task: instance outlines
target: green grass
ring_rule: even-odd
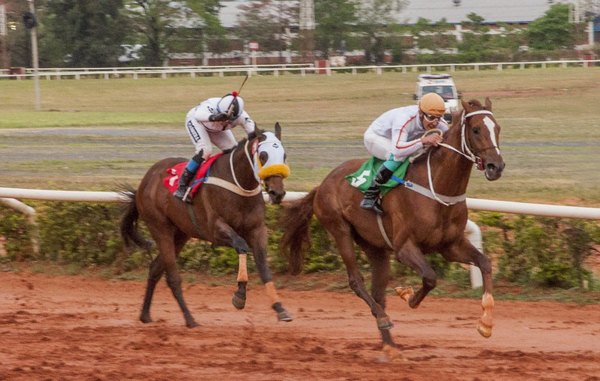
[[[115,183],[126,182],[136,185],[152,163],[168,156],[190,156],[194,150],[183,128],[183,120],[188,109],[207,97],[221,95],[238,88],[242,80],[240,76],[218,77],[134,79],[41,80],[42,111],[34,111],[33,81],[0,81],[0,148],[4,162],[0,166],[0,185],[12,187],[90,190],[113,190]],[[461,71],[454,73],[456,83],[466,99],[490,97],[493,102],[495,115],[502,127],[501,146],[507,166],[502,179],[490,184],[478,171],[473,173],[468,192],[469,197],[519,201],[545,202],[600,206],[600,119],[597,114],[600,91],[600,68],[551,68],[547,69]],[[286,184],[289,190],[306,191],[317,185],[329,171],[348,158],[368,157],[362,143],[362,134],[374,118],[388,109],[412,103],[417,73],[339,74],[330,76],[312,75],[252,76],[242,91],[249,112],[261,128],[271,129],[277,120],[283,125],[283,138],[292,172]],[[236,136],[242,137],[242,129],[235,129]]]

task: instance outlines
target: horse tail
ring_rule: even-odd
[[[120,229],[121,236],[126,246],[131,247],[132,243],[148,251],[152,246],[152,242],[144,238],[138,231],[138,224],[139,212],[136,205],[136,191],[128,186],[127,188],[119,192],[123,196],[127,198],[121,218]]]
[[[281,250],[288,258],[290,272],[295,275],[300,273],[302,269],[304,260],[304,252],[310,248],[311,244],[309,230],[311,220],[313,213],[313,202],[318,188],[315,188],[301,199],[293,202],[285,207],[281,220],[281,225],[284,231],[281,241]]]

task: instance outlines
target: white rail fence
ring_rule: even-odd
[[[97,68],[39,68],[36,74],[33,68],[17,68],[20,70],[0,70],[0,79],[15,79],[20,80],[38,77],[48,80],[98,78],[104,79],[131,78],[135,79],[144,78],[195,77],[200,76],[253,75],[269,75],[278,76],[284,74],[299,74],[303,76],[310,74],[320,74],[331,75],[335,73],[349,73],[355,75],[359,73],[373,72],[379,75],[385,72],[420,72],[496,70],[500,71],[508,69],[588,67],[600,66],[600,60],[556,60],[552,61],[497,62],[487,63],[461,63],[408,65],[332,66],[318,67],[312,64],[251,65],[217,66],[179,66],[157,67],[119,67]]]
[[[128,199],[123,194],[116,192],[70,191],[13,188],[6,188],[0,187],[0,202],[28,216],[28,220],[35,230],[32,239],[35,252],[39,252],[39,239],[37,233],[37,226],[35,222],[35,210],[17,199],[31,199],[53,201],[92,202],[121,202]],[[508,213],[570,218],[591,219],[600,220],[600,208],[579,207],[556,205],[515,202],[484,199],[467,198],[466,202],[469,209]],[[483,252],[481,231],[473,221],[468,220],[465,232],[466,236],[474,246]],[[474,289],[482,286],[482,277],[478,268],[471,265],[470,270],[471,284]],[[303,197],[308,193],[291,191],[286,193],[283,201],[294,201]],[[268,201],[268,194],[263,194],[264,200]]]

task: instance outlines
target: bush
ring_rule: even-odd
[[[498,213],[471,213],[471,217],[479,224],[484,235],[484,252],[498,263],[497,276],[514,283],[538,285],[563,288],[580,287],[586,283],[593,285],[592,275],[582,264],[593,251],[593,244],[600,242],[600,227],[596,222],[550,218],[505,215]],[[49,261],[82,267],[101,266],[112,266],[121,271],[129,271],[146,267],[156,255],[156,249],[146,252],[140,249],[125,250],[119,233],[120,207],[116,205],[81,203],[48,202],[36,204],[41,250],[39,254],[34,252],[31,238],[33,230],[25,217],[7,208],[0,207],[0,235],[6,238],[5,246],[7,254],[1,261]],[[210,243],[191,239],[181,252],[177,265],[184,271],[192,271],[219,275],[236,273],[238,266],[237,254],[233,249],[223,247],[213,248]],[[313,219],[310,228],[312,247],[305,256],[304,272],[325,272],[345,269],[343,263],[327,233],[317,220]],[[280,253],[279,244],[282,233],[278,226],[280,206],[268,205],[266,219],[268,231],[268,256],[271,269],[275,272],[288,272],[287,259]],[[462,283],[467,277],[461,265],[449,263],[437,254],[427,256],[428,261],[440,278],[459,279]],[[415,276],[414,271],[392,258],[392,272],[394,276]],[[364,272],[369,270],[368,260],[356,246],[357,261]],[[251,258],[248,262],[249,271],[255,271],[255,262]],[[149,237],[145,227],[141,224],[142,233]]]

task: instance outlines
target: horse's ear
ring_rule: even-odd
[[[489,111],[492,111],[492,103],[490,99],[488,98],[490,97],[486,97],[485,102],[485,109]]]
[[[469,112],[468,111],[470,108],[470,106],[468,102],[463,99],[461,99],[461,102],[463,110],[465,110],[465,112]]]
[[[261,129],[257,127],[255,127],[255,133],[256,137],[261,138],[264,134],[264,130]]]
[[[275,135],[280,141],[281,139],[281,127],[278,121],[277,123],[276,121],[275,126]]]

